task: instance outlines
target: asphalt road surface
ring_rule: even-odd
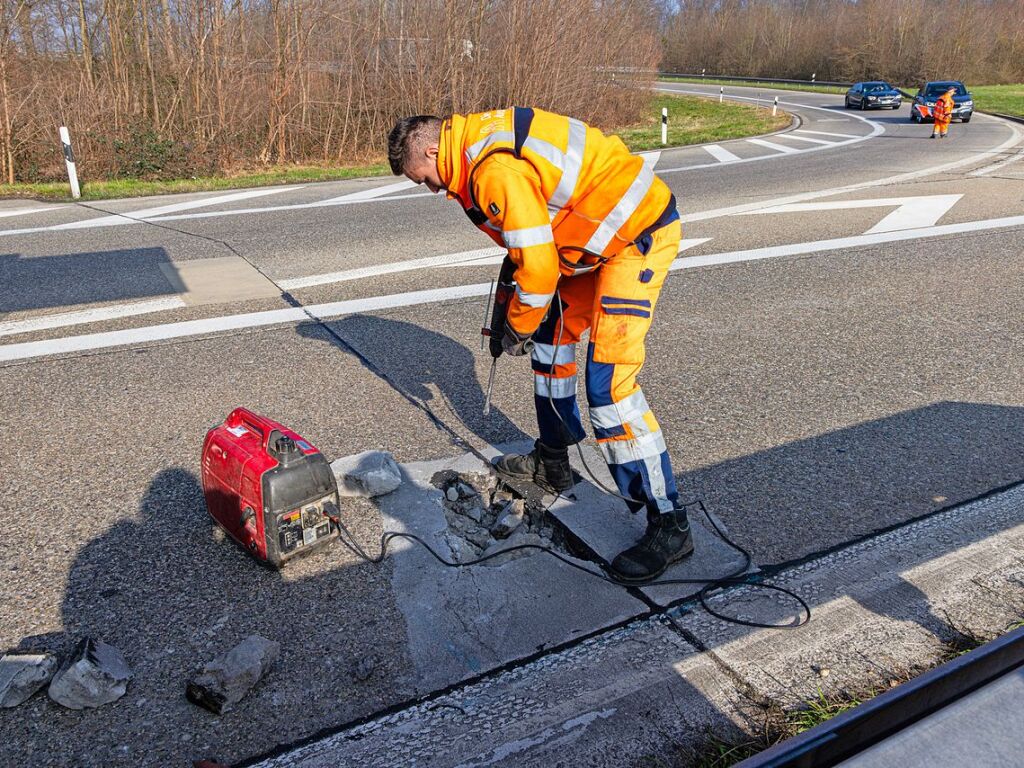
[[[238,761],[432,692],[410,654],[406,610],[390,564],[368,567],[338,548],[275,574],[252,567],[208,522],[198,481],[200,447],[205,430],[241,403],[288,424],[334,457],[370,449],[389,449],[402,463],[452,458],[479,447],[528,438],[535,430],[528,363],[502,358],[491,417],[480,414],[489,359],[478,352],[485,297],[500,255],[451,202],[390,178],[71,205],[10,201],[0,204],[0,514],[6,533],[0,572],[0,646],[67,650],[86,633],[121,647],[137,675],[127,695],[115,704],[85,713],[66,711],[41,696],[0,716],[0,763],[22,765],[170,765],[205,756]],[[789,130],[766,137],[645,154],[677,196],[686,238],[658,308],[642,382],[666,435],[684,495],[700,496],[762,567],[791,563],[1019,480],[1024,476],[1024,149],[1024,128],[981,114],[936,142],[901,111],[847,112],[840,96],[783,92],[780,106],[796,117]],[[282,641],[283,663],[240,710],[219,719],[184,702],[184,681],[206,661],[252,632]],[[355,533],[369,544],[381,530],[381,516],[368,504],[351,511]],[[775,93],[734,87],[728,95],[768,104]],[[695,93],[701,87],[678,84],[665,89]]]

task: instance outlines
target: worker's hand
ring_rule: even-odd
[[[520,356],[528,354],[533,351],[534,343],[529,336],[520,336],[516,331],[506,324],[503,336],[501,340],[503,351],[511,356]]]

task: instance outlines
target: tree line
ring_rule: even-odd
[[[62,178],[64,170],[56,131],[61,124],[70,128],[81,173],[87,178],[116,176],[177,177],[246,169],[267,163],[353,164],[383,156],[386,131],[399,115],[476,110],[519,103],[561,110],[605,126],[635,118],[645,97],[630,81],[649,82],[659,58],[659,5],[647,0],[0,0],[0,182]]]
[[[882,78],[907,87],[932,79],[959,79],[972,84],[1024,82],[1024,0],[681,0],[672,5],[663,31],[664,69],[678,72],[767,77],[828,80],[848,82]]]

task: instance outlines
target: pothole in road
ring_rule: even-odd
[[[515,493],[489,473],[459,473],[451,470],[435,473],[430,482],[443,493],[442,500],[448,529],[444,536],[454,562],[465,563],[517,545],[530,544],[549,548],[566,555],[580,556],[568,548],[565,530],[546,513],[545,507],[538,501]],[[479,563],[489,567],[499,566],[537,551],[533,549],[523,549]]]

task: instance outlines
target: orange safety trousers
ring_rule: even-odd
[[[590,330],[585,379],[591,426],[620,493],[630,499],[633,511],[646,507],[649,516],[671,511],[677,503],[678,494],[664,436],[637,380],[646,358],[645,341],[668,269],[678,255],[681,227],[677,213],[668,223],[624,249],[593,272],[562,278],[546,318],[533,336],[535,346],[532,355],[535,383],[535,400],[541,441],[550,446],[570,445],[583,439],[584,432],[576,399],[577,381],[576,349],[585,331]]]

